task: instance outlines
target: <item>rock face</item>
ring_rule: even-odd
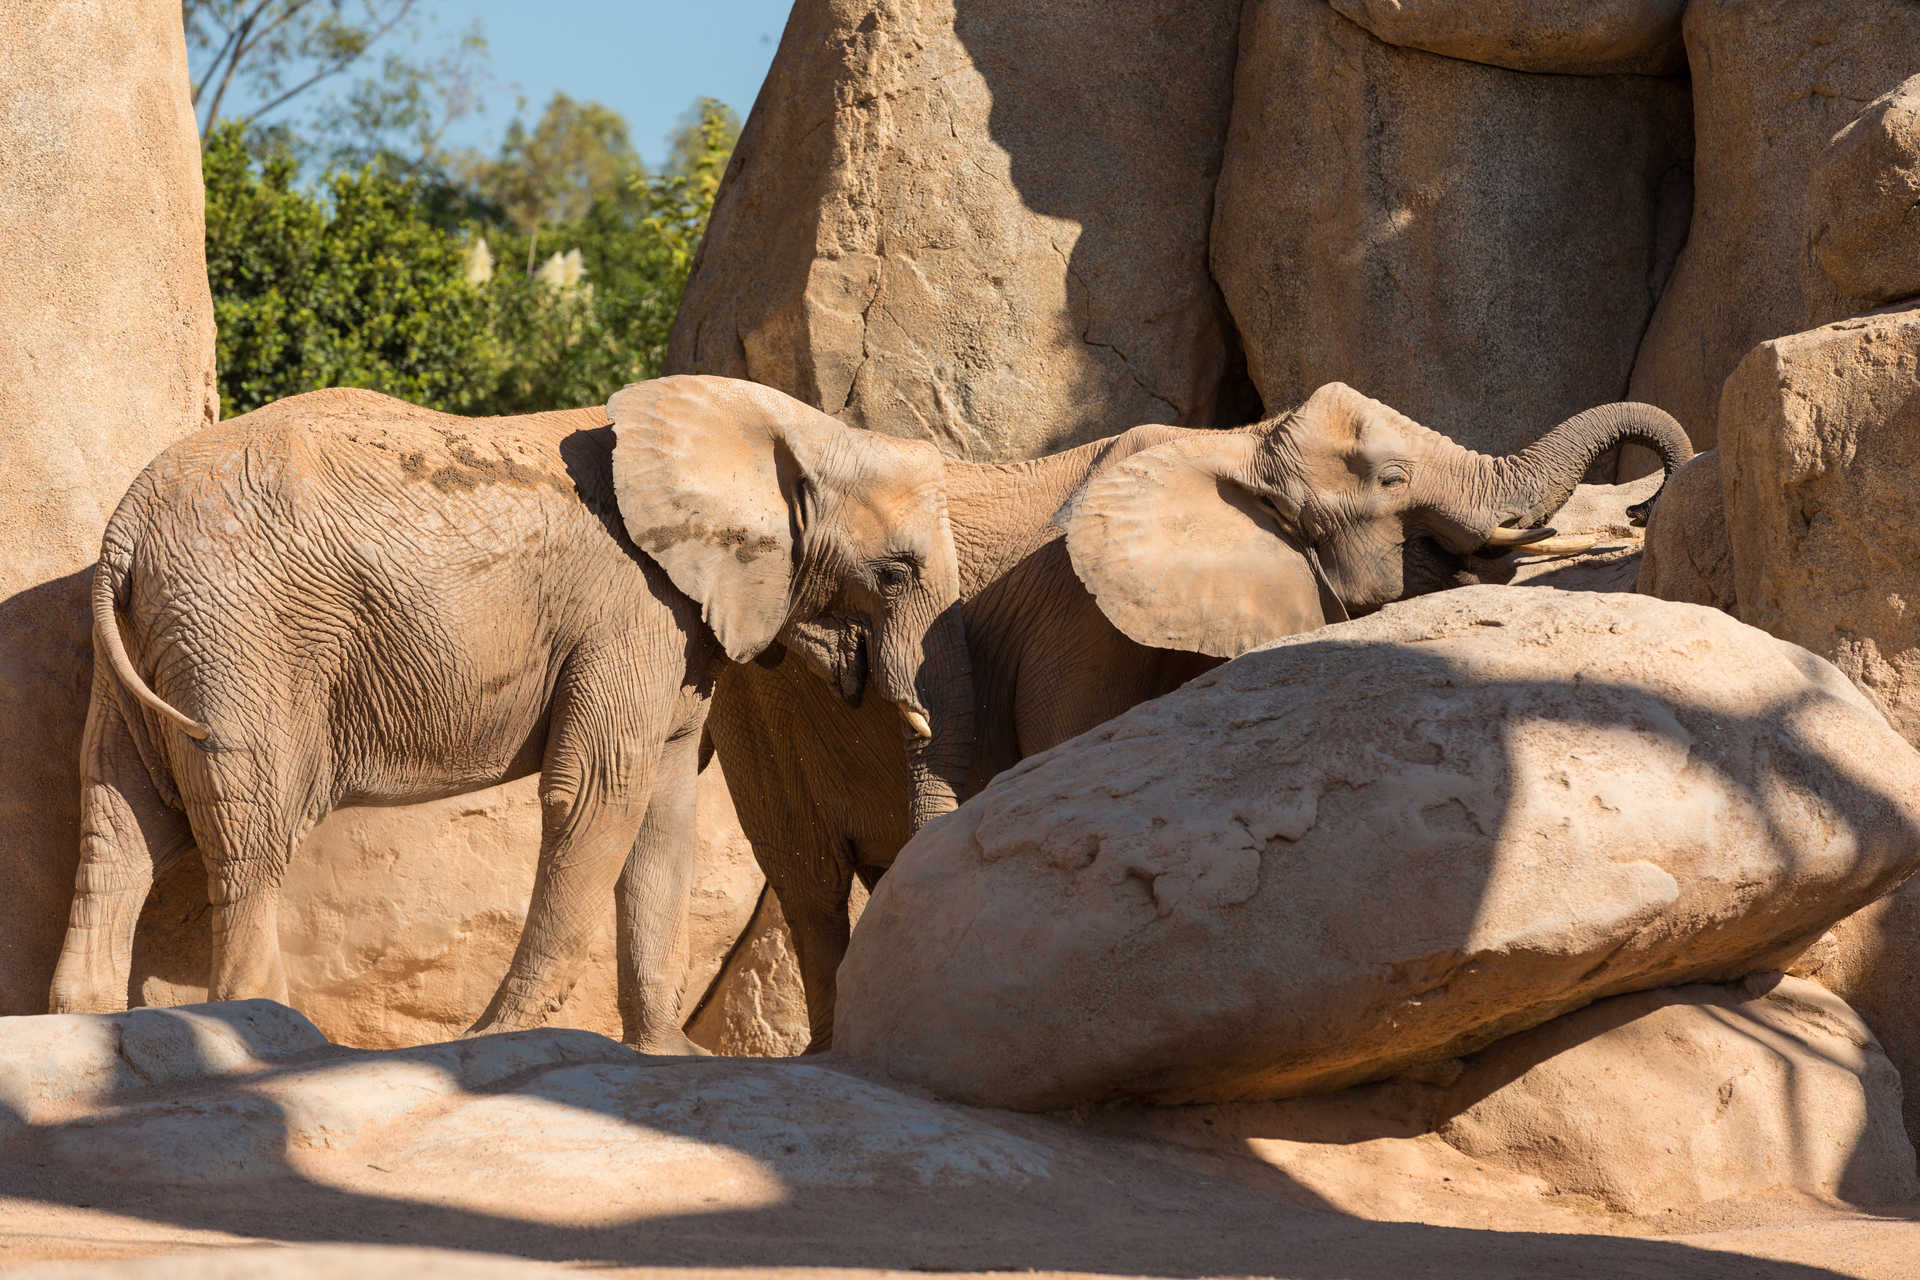
[[[1649,521],[1636,589],[1643,594],[1679,602],[1702,604],[1739,616],[1730,550],[1728,546],[1719,452],[1716,448],[1697,455],[1670,479]]]
[[[1755,344],[1866,309],[1837,290],[1811,257],[1805,193],[1811,172],[1830,139],[1874,99],[1891,91],[1920,64],[1920,8],[1905,0],[1854,0],[1837,6],[1788,0],[1692,0],[1683,23],[1692,76],[1695,124],[1694,207],[1691,234],[1635,361],[1630,398],[1654,402],[1676,415],[1702,451],[1715,445],[1722,383]]]
[[[799,1055],[810,1041],[810,1025],[798,960],[777,897],[769,890],[762,893],[758,906],[730,952],[723,952],[724,965],[715,976],[704,1002],[691,1011],[685,1031],[697,1044],[720,1053],[774,1057]]]
[[[407,808],[344,810],[327,818],[292,860],[284,887],[281,928],[293,1003],[335,1042],[365,1048],[396,1048],[448,1039],[461,1035],[486,1006],[517,944],[531,891],[541,835],[536,778],[480,792]],[[717,762],[702,775],[697,804],[696,870],[686,947],[689,964],[685,1007],[689,1015],[704,1000],[759,898],[763,880],[735,817]],[[135,949],[135,985],[144,1004],[165,1006],[205,1000],[208,956],[205,879],[197,859],[188,859],[161,880],[143,915]],[[553,1024],[619,1037],[612,900],[576,986],[552,1018]],[[764,1024],[743,1018],[710,1028],[699,1043],[719,1053],[763,1052],[740,1041],[729,1026],[766,1040],[773,1032]]]
[[[1269,409],[1298,404],[1320,384],[1339,379],[1478,451],[1505,455],[1579,410],[1622,398],[1649,312],[1683,238],[1687,206],[1688,98],[1684,83],[1644,77],[1534,76],[1396,47],[1374,38],[1318,0],[1250,0],[1246,7],[1227,148],[1217,194],[1211,246],[1212,265],[1245,346],[1248,368]]]
[[[1459,59],[1529,72],[1588,74],[1626,73],[1668,75],[1687,69],[1680,25],[1687,0],[1330,0],[1333,9],[1389,43]]]
[[[1900,1118],[1900,1077],[1861,1018],[1839,998],[1808,981],[1776,977],[1751,979],[1745,987],[1687,986],[1614,997],[1498,1043],[1476,1055],[1446,1094],[1450,1116],[1437,1130],[1448,1144],[1468,1155],[1542,1178],[1563,1194],[1589,1195],[1616,1212],[1642,1214],[1783,1190],[1857,1203],[1892,1205],[1920,1195],[1912,1150]]]
[[[985,461],[1035,456],[1145,421],[1207,426],[1223,413],[1232,337],[1207,265],[1208,222],[1230,97],[1239,0],[1080,0],[1042,5],[1022,0],[799,0],[724,183],[675,324],[666,370],[743,376],[782,389],[855,425],[930,439],[948,452]]]
[[[205,1077],[259,1071],[274,1062],[330,1047],[326,1038],[299,1013],[270,1001],[254,1000],[198,1009],[134,1009],[118,1015],[43,1015],[0,1022],[8,1052],[0,1056],[0,1140],[31,1126],[47,1125],[113,1105],[126,1094]]]
[[[0,907],[0,1014],[41,1012],[69,910],[78,845],[79,750],[92,665],[87,586],[106,519],[136,473],[165,445],[214,417],[213,318],[204,265],[203,200],[197,131],[190,107],[180,6],[172,0],[23,0],[0,13],[0,70],[7,106],[0,114],[0,244],[6,245],[0,288],[0,520],[10,535],[0,580],[0,753],[8,762],[0,788],[0,862],[8,888]]]
[[[1725,519],[1742,619],[1828,658],[1865,690],[1909,741],[1920,741],[1920,624],[1908,606],[1920,589],[1920,527],[1913,519],[1913,489],[1920,476],[1920,311],[1898,311],[1859,317],[1765,343],[1752,352],[1728,380],[1722,403]]]
[[[1475,1048],[1607,995],[1767,968],[1920,866],[1920,759],[1833,667],[1717,612],[1637,596],[1482,587],[1439,593],[1257,651],[1000,776],[980,796],[915,837],[875,892],[840,971],[835,1048],[874,1068],[957,1099],[1047,1109],[1125,1097],[1170,1101],[1278,1097],[1372,1079]]]
[[[1105,1112],[1100,1126],[1259,1159],[1332,1210],[1404,1221],[1449,1219],[1468,1225],[1460,1206],[1477,1202],[1506,1230],[1555,1229],[1540,1209],[1585,1210],[1590,1222],[1620,1213],[1673,1226],[1737,1199],[1796,1197],[1887,1207],[1910,1200],[1917,1192],[1912,1149],[1900,1127],[1898,1076],[1860,1017],[1835,995],[1805,980],[1764,973],[1732,985],[1692,985],[1613,997],[1490,1045],[1476,1054],[1382,1083],[1283,1101]]]
[[[1890,1071],[1845,1006],[1789,980],[1768,994],[1701,988],[1608,1002],[1455,1064],[1447,1086],[1401,1081],[1281,1104],[1110,1111],[1064,1121],[929,1101],[844,1072],[831,1060],[649,1059],[587,1032],[544,1030],[378,1053],[336,1049],[293,1012],[261,1001],[113,1015],[0,1019],[0,1191],[8,1203],[8,1264],[218,1247],[205,1272],[145,1262],[138,1275],[453,1275],[423,1251],[409,1271],[364,1249],[311,1260],[260,1245],[397,1239],[477,1255],[570,1259],[630,1269],[634,1258],[693,1258],[718,1271],[799,1266],[874,1277],[908,1257],[927,1270],[1150,1274],[1269,1274],[1280,1256],[1289,1276],[1469,1275],[1500,1280],[1579,1274],[1724,1280],[1812,1275],[1816,1267],[1759,1265],[1751,1254],[1842,1264],[1848,1275],[1896,1278],[1911,1271],[1911,1224],[1897,1219],[1883,1244],[1823,1232],[1840,1214],[1779,1192],[1871,1204],[1912,1191],[1912,1151],[1881,1120],[1893,1110]],[[1717,1221],[1702,1196],[1739,1195],[1717,1218],[1746,1228],[1737,1234],[1637,1241]],[[1580,1152],[1635,1167],[1565,1167]],[[1762,1209],[1789,1247],[1750,1225]],[[1562,1152],[1534,1126],[1551,1114]]]
[[[1814,255],[1830,279],[1844,292],[1876,304],[1920,295],[1920,76],[1914,76],[1868,106],[1865,112],[1833,138],[1814,168],[1809,187],[1809,227]]]
[[[1920,987],[1911,976],[1920,970],[1920,880],[1910,880],[1899,889],[1838,923],[1793,963],[1793,972],[1804,975],[1844,998],[1871,1026],[1906,1087],[1903,1107],[1909,1139],[1920,1142],[1920,1089],[1912,1086],[1920,1077]]]

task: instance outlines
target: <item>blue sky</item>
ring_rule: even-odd
[[[470,0],[426,0],[425,44],[436,31],[450,36],[478,19],[489,42],[493,76],[525,94],[529,123],[556,91],[605,104],[626,117],[636,147],[650,165],[665,159],[666,137],[695,98],[709,95],[730,104],[744,120],[771,62],[792,0]],[[514,114],[514,92],[508,87],[480,118],[460,121],[447,140],[491,151]]]
[[[396,46],[424,59],[450,48],[459,34],[478,21],[489,45],[491,79],[496,83],[482,114],[460,119],[442,141],[447,145],[493,152],[516,113],[516,98],[525,97],[524,115],[530,125],[556,91],[611,107],[626,118],[635,147],[651,166],[668,155],[667,137],[699,96],[718,97],[745,118],[773,58],[792,0],[540,0],[421,0],[418,44]],[[334,81],[288,107],[296,121],[304,114],[299,104],[317,104],[317,96],[349,87],[345,81]]]

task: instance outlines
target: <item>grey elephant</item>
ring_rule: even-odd
[[[108,524],[92,591],[97,659],[83,749],[83,827],[75,897],[50,996],[54,1012],[124,1008],[136,919],[157,869],[196,845],[206,866],[212,912],[211,998],[288,997],[276,930],[277,888],[300,838],[335,806],[416,802],[539,772],[543,838],[529,915],[508,972],[475,1031],[537,1025],[564,997],[595,921],[615,897],[624,1038],[647,1049],[685,1049],[678,1022],[683,974],[668,963],[688,892],[694,786],[715,673],[779,644],[827,669],[858,627],[873,689],[894,713],[893,758],[911,761],[902,815],[951,809],[970,757],[970,694],[940,454],[930,446],[852,430],[779,392],[729,378],[675,377],[625,387],[605,407],[489,420],[458,419],[362,390],[298,395],[195,435],[164,452],[136,481]]]
[[[1553,532],[1541,527],[1602,453],[1627,440],[1657,449],[1670,473],[1692,454],[1683,430],[1664,412],[1646,405],[1606,405],[1575,417],[1511,458],[1477,455],[1340,383],[1325,386],[1295,410],[1243,429],[1213,430],[1147,426],[1039,460],[994,466],[948,462],[946,480],[975,695],[969,793],[1021,759],[1064,741],[1260,643],[1461,581],[1470,556],[1536,543]],[[856,876],[871,885],[911,834],[901,816],[910,781],[883,710],[862,699],[868,673],[858,648],[824,672],[811,659],[732,668],[721,675],[709,727],[747,836],[788,919],[806,992],[814,1048],[831,1042],[834,975],[849,939],[849,891]]]

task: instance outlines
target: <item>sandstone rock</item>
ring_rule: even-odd
[[[207,1274],[397,1275],[398,1261],[372,1250],[260,1249],[262,1242],[404,1240],[479,1255],[572,1259],[645,1275],[687,1258],[706,1269],[896,1267],[1131,1274],[1269,1274],[1283,1255],[1288,1276],[1470,1275],[1505,1280],[1589,1272],[1649,1279],[1675,1274],[1727,1280],[1811,1274],[1755,1262],[1776,1256],[1891,1280],[1910,1259],[1910,1228],[1861,1238],[1859,1212],[1809,1204],[1801,1178],[1855,1143],[1841,1194],[1867,1189],[1891,1143],[1855,1123],[1890,1111],[1887,1072],[1851,1015],[1829,998],[1813,1017],[1739,991],[1695,990],[1606,1005],[1544,1028],[1454,1066],[1451,1085],[1399,1081],[1284,1103],[1107,1111],[1061,1120],[931,1102],[849,1074],[832,1060],[649,1059],[591,1033],[545,1030],[381,1053],[322,1047],[275,1059],[216,1054],[197,1071],[129,1086],[0,1135],[0,1200],[7,1208],[9,1267],[41,1258],[102,1258],[222,1245]],[[1523,1168],[1560,1159],[1528,1126],[1548,1110],[1568,1147],[1647,1164],[1607,1174],[1680,1197],[1638,1217]],[[61,1063],[83,1077],[110,1071],[131,1022],[180,1015],[139,1011],[89,1019],[0,1019],[0,1062],[15,1062],[54,1021],[98,1024]],[[1514,1094],[1523,1101],[1476,1129],[1489,1154],[1470,1158],[1431,1131],[1446,1117],[1481,1112]],[[246,1014],[295,1026],[298,1018],[257,1002],[190,1011],[217,1026]],[[1772,1143],[1767,1127],[1785,1115],[1828,1128]],[[1595,1075],[1560,1108],[1546,1082],[1571,1086],[1603,1060],[1625,1069]],[[1717,1226],[1746,1229],[1656,1242],[1622,1238]],[[442,1275],[440,1255],[421,1251],[407,1275]],[[1685,1198],[1733,1186],[1740,1198],[1702,1207]],[[147,1257],[140,1275],[200,1274]],[[1693,1153],[1709,1158],[1697,1177],[1676,1170]],[[1650,1074],[1661,1080],[1657,1099],[1634,1092]]]
[[[1445,1096],[1460,1108],[1438,1130],[1447,1143],[1468,1155],[1539,1176],[1563,1194],[1589,1195],[1617,1212],[1649,1215],[1730,1198],[1785,1191],[1875,1206],[1911,1201],[1920,1189],[1900,1112],[1900,1078],[1861,1018],[1835,995],[1801,979],[1756,978],[1739,988],[1689,986],[1614,997],[1498,1043],[1477,1054]]]
[[[1853,0],[1844,5],[1808,4],[1798,0],[1692,0],[1684,23],[1693,87],[1696,144],[1694,213],[1687,243],[1634,362],[1631,398],[1661,404],[1685,425],[1699,450],[1716,445],[1722,384],[1756,343],[1858,312],[1863,306],[1840,293],[1812,260],[1804,195],[1813,167],[1832,136],[1874,99],[1894,88],[1920,64],[1920,7],[1905,0]]]
[[[1830,659],[1869,694],[1908,741],[1920,742],[1920,625],[1909,605],[1920,591],[1920,525],[1913,520],[1913,488],[1920,479],[1920,311],[1894,311],[1851,319],[1765,343],[1752,352],[1728,380],[1722,402],[1725,515],[1741,618]]]
[[[541,835],[536,778],[472,794],[405,808],[343,810],[327,818],[293,859],[285,883],[280,930],[293,1003],[337,1043],[369,1048],[393,1048],[447,1039],[462,1033],[486,1006],[516,947],[532,886]],[[689,1016],[706,995],[754,909],[764,882],[736,819],[717,761],[702,776],[698,795],[697,858],[686,949],[689,963],[685,1007]],[[197,860],[188,860],[159,883],[136,936],[135,984],[144,1004],[169,1005],[205,1000],[208,951],[205,880]],[[612,901],[577,984],[551,1021],[618,1037],[621,1025],[617,1002]],[[718,1053],[751,1052],[718,1027],[703,1043]]]
[[[1814,255],[1830,279],[1845,293],[1879,304],[1920,294],[1920,76],[1915,76],[1869,105],[1864,113],[1835,136],[1815,165],[1809,187],[1809,225]]]
[[[1343,380],[1473,449],[1500,455],[1515,450],[1576,411],[1622,398],[1648,313],[1685,233],[1689,125],[1685,84],[1645,77],[1541,77],[1406,50],[1376,40],[1317,0],[1251,0],[1246,7],[1231,124],[1216,200],[1210,258],[1245,348],[1249,371],[1270,409],[1296,404],[1323,382]]]
[[[1808,982],[1766,973],[1732,985],[1697,985],[1612,997],[1413,1076],[1280,1102],[1108,1111],[1101,1128],[1252,1157],[1275,1169],[1331,1210],[1360,1216],[1525,1230],[1565,1229],[1559,1213],[1626,1214],[1667,1229],[1712,1217],[1730,1201],[1798,1197],[1884,1207],[1911,1200],[1917,1191],[1912,1152],[1898,1121],[1899,1079],[1863,1021],[1837,997]]]
[[[18,1280],[100,1280],[122,1276],[137,1280],[254,1280],[269,1273],[276,1280],[518,1280],[523,1277],[570,1277],[576,1269],[559,1263],[544,1263],[516,1257],[480,1256],[452,1250],[352,1244],[276,1246],[241,1245],[155,1257],[122,1258],[104,1261],[51,1263],[19,1269]]]
[[[697,1044],[718,1053],[774,1057],[802,1054],[810,1041],[810,1025],[797,958],[777,897],[764,889],[757,909],[711,984],[710,991],[687,1020],[686,1033]]]
[[[331,1047],[326,1039],[308,1020],[292,1010],[269,1001],[255,1000],[171,1009],[135,1009],[119,1015],[43,1015],[0,1020],[0,1139],[21,1127],[46,1124],[115,1103],[121,1096],[176,1081],[257,1071],[271,1062]]]
[[[1666,75],[1687,69],[1680,25],[1687,0],[1331,0],[1332,8],[1386,42],[1459,59],[1529,72],[1584,74],[1628,73]]]
[[[1894,892],[1842,920],[1792,964],[1792,971],[1810,978],[1845,999],[1870,1026],[1905,1085],[1903,1106],[1906,1130],[1911,1140],[1920,1143],[1920,986],[1912,976],[1920,970],[1920,880],[1910,880]]]
[[[1439,593],[1253,652],[1068,744],[1028,759],[910,843],[876,891],[840,971],[835,1051],[951,1098],[1043,1109],[1127,1097],[1164,1101],[1277,1097],[1364,1081],[1481,1046],[1607,995],[1768,968],[1920,866],[1920,759],[1833,667],[1717,612],[1636,596],[1482,587]]]
[[[8,888],[0,905],[0,1013],[41,1013],[68,913],[79,841],[79,750],[91,671],[88,583],[106,519],[135,475],[165,444],[213,419],[218,407],[213,385],[213,318],[204,265],[203,199],[197,130],[190,106],[180,7],[174,0],[23,0],[0,11],[0,77],[7,107],[0,114],[0,244],[6,245],[0,290],[0,520],[10,535],[0,583],[0,749],[8,762],[0,788],[0,861]]]
[[[1719,450],[1699,454],[1671,478],[1649,521],[1636,591],[1676,602],[1703,604],[1739,616],[1731,556],[1728,545]]]
[[[1230,99],[1238,0],[988,1],[955,6],[948,0],[799,0],[723,185],[675,324],[666,370],[743,376],[784,390],[856,425],[930,439],[949,452],[984,461],[1035,456],[1145,421],[1207,426],[1221,414],[1232,339],[1207,263],[1208,221]]]

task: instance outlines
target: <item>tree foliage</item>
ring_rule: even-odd
[[[183,17],[193,75],[192,96],[204,141],[225,121],[248,127],[263,150],[282,146],[349,168],[375,158],[407,168],[440,163],[439,141],[450,122],[479,109],[486,44],[476,24],[436,56],[417,57],[419,0],[183,0]],[[311,99],[310,90],[346,77],[347,91],[314,108],[306,131],[287,123],[283,107]]]
[[[505,413],[596,403],[625,383],[659,374],[671,323],[740,125],[730,109],[711,99],[698,101],[674,139],[670,168],[646,174],[619,116],[602,105],[556,96],[534,127],[512,130],[498,157],[444,168],[388,155],[328,171],[312,191],[300,188],[298,156],[288,140],[234,123],[214,130],[206,150],[208,264],[216,311],[223,413],[234,414],[286,395],[328,385],[360,385],[454,412]]]
[[[317,194],[296,187],[297,161],[284,143],[257,160],[250,154],[241,125],[217,127],[203,158],[207,189],[207,262],[217,328],[217,362],[223,415],[232,415],[297,392],[337,385],[368,387],[423,404],[462,410],[477,400],[472,374],[497,362],[485,294],[466,279],[464,242],[434,222],[423,184],[373,166],[331,173]]]

